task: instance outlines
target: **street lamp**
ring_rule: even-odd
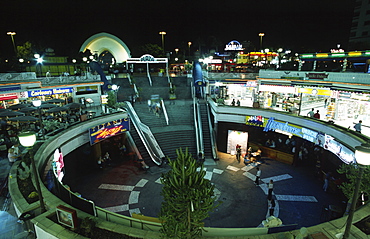
[[[45,205],[44,203],[41,189],[40,184],[38,171],[36,170],[36,166],[33,154],[32,148],[36,141],[36,136],[34,132],[23,132],[25,133],[20,133],[18,136],[20,143],[22,146],[27,148],[28,150],[31,161],[32,171],[36,185],[36,187],[38,192],[39,202],[40,200],[41,213],[44,213],[46,210]]]
[[[112,90],[114,91],[115,95],[115,99],[116,103],[115,101],[116,104],[118,100],[118,91],[120,86],[119,86],[115,84],[112,85]]]
[[[165,53],[164,42],[164,35],[166,35],[166,32],[162,31],[158,33],[163,36],[161,37],[162,39],[162,48]]]
[[[16,35],[16,32],[7,32],[7,35],[10,35],[11,37],[12,42],[15,54],[17,55],[17,52],[14,39],[14,35]]]
[[[359,168],[359,173],[356,182],[352,200],[350,209],[346,224],[345,233],[344,231],[343,239],[348,239],[351,227],[357,200],[358,200],[359,194],[359,190],[363,173],[366,166],[370,165],[370,144],[366,143],[355,147],[356,151],[355,152],[355,156],[357,164]]]
[[[42,121],[41,112],[41,107],[40,107],[42,103],[41,100],[36,100],[32,101],[33,106],[37,108],[38,109],[39,119],[40,128],[43,140],[44,138],[45,140],[44,129]]]
[[[190,48],[192,44],[192,42],[188,42],[189,54],[189,59],[190,57]]]
[[[265,34],[263,33],[259,33],[260,41],[260,49],[262,49],[262,39]]]

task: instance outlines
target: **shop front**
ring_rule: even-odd
[[[294,112],[294,113],[298,112],[300,100],[298,96],[298,90],[296,87],[281,85],[272,85],[260,84],[259,89],[258,100],[260,104],[260,107],[265,108],[271,108],[277,110]]]

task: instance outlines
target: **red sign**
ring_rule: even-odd
[[[0,100],[7,100],[14,99],[18,99],[18,97],[16,93],[9,93],[5,94],[0,94]]]

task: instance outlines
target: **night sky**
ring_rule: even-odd
[[[194,49],[200,46],[202,51],[207,49],[212,45],[217,45],[220,52],[230,40],[236,40],[242,43],[250,41],[252,47],[259,48],[259,40],[258,33],[264,32],[263,43],[263,48],[277,49],[281,47],[301,53],[306,52],[320,51],[327,52],[339,43],[345,48],[347,44],[352,19],[354,0],[312,0],[308,1],[292,0],[257,1],[243,0],[226,1],[212,0],[185,1],[181,0],[137,0],[133,1],[121,0],[89,0],[0,0],[0,58],[12,52],[12,44],[10,36],[5,33],[9,31],[16,31],[15,42],[20,45],[27,41],[54,49],[58,55],[66,55],[78,52],[80,47],[86,39],[95,34],[102,32],[113,34],[125,42],[135,55],[135,49],[143,44],[150,43],[161,45],[160,31],[166,31],[165,42],[166,51],[173,51],[174,47],[186,50],[188,41],[193,42]]]

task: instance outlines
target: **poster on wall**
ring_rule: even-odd
[[[232,130],[228,130],[228,136],[227,149],[227,153],[232,154],[232,155],[236,154],[236,146],[238,143],[241,147],[241,150],[242,154],[246,154],[247,147],[248,143],[248,132],[238,131]]]
[[[107,138],[129,131],[130,123],[130,119],[128,118],[122,118],[124,119],[120,119],[104,123],[96,126],[89,129],[90,140],[90,144],[92,145],[97,143]]]

